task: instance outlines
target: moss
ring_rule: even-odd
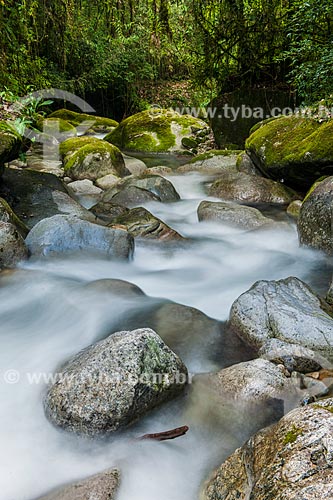
[[[4,164],[9,161],[13,160],[19,156],[20,150],[22,146],[22,139],[14,127],[12,127],[9,123],[4,121],[0,121],[0,173],[2,173],[2,168]]]
[[[332,415],[333,413],[333,406],[324,406],[317,404],[313,404],[312,407],[319,410],[325,410],[331,413]]]
[[[327,178],[327,176],[323,176],[317,180],[311,187],[306,194],[303,200],[303,203],[307,200],[312,193],[318,186],[322,182]]]
[[[15,226],[20,234],[24,239],[26,237],[29,231],[27,227],[25,225],[14,212],[10,206],[7,202],[7,201],[2,198],[0,198],[0,220],[4,222],[9,222]]]
[[[59,118],[68,122],[75,126],[79,125],[85,121],[93,121],[94,123],[91,128],[92,130],[100,128],[109,129],[114,128],[118,126],[118,122],[112,119],[83,113],[79,113],[65,109],[61,109],[56,111],[49,115],[49,118]]]
[[[61,143],[59,149],[61,155],[64,156],[72,152],[76,151],[82,147],[88,144],[99,144],[104,142],[101,139],[90,137],[81,136],[81,137],[70,138]]]
[[[157,111],[149,110],[137,114],[130,117],[121,122],[115,130],[105,137],[105,140],[121,148],[134,151],[159,152],[168,152],[176,147],[176,140],[173,131],[173,126],[177,127],[177,131],[181,137],[191,136],[193,129],[204,129],[209,127],[205,123],[197,119],[187,115],[183,116],[168,110],[159,110]]]
[[[41,120],[37,123],[37,127],[40,131],[44,131],[51,135],[57,136],[58,133],[67,133],[72,136],[76,135],[76,128],[70,123],[62,119],[58,118],[48,118]]]
[[[282,116],[277,116],[279,117],[271,117],[261,121],[256,124],[251,128],[249,133],[250,135],[252,134],[263,126],[281,117]]]
[[[298,436],[302,435],[302,429],[298,428],[294,425],[291,430],[286,433],[284,440],[284,445],[291,444],[295,442],[297,440]]]
[[[99,154],[104,158],[107,154],[111,160],[113,165],[116,165],[123,162],[123,158],[118,148],[101,140],[97,141],[88,142],[88,144],[84,145],[78,149],[71,155],[69,156],[68,160],[65,160],[64,170],[66,172],[79,165],[82,164],[86,157],[90,154]]]
[[[190,160],[189,162],[190,164],[195,163],[199,161],[203,161],[212,158],[216,156],[234,156],[240,153],[240,151],[238,150],[212,150],[205,153],[198,155]]]

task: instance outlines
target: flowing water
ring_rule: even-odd
[[[106,335],[129,324],[129,316],[137,329],[146,325],[152,307],[170,300],[196,308],[218,321],[207,321],[207,330],[200,332],[182,331],[169,334],[170,317],[160,319],[161,337],[184,358],[191,373],[213,371],[251,355],[235,340],[223,338],[223,322],[227,319],[232,302],[258,279],[278,279],[293,275],[303,279],[320,291],[325,288],[325,260],[319,253],[299,248],[295,226],[271,230],[246,232],[215,223],[197,223],[196,210],[201,200],[206,198],[205,183],[210,181],[197,174],[170,177],[183,201],[170,204],[150,203],[147,208],[192,241],[179,247],[151,244],[137,244],[134,260],[128,263],[113,262],[94,256],[68,257],[28,262],[15,272],[3,274],[0,280],[1,378],[1,420],[0,429],[2,449],[0,460],[1,479],[0,494],[2,500],[31,500],[51,489],[115,466],[121,470],[123,478],[118,500],[193,500],[197,498],[200,484],[207,474],[248,437],[255,423],[249,423],[240,408],[237,415],[218,408],[208,390],[199,384],[189,388],[185,396],[158,409],[127,430],[107,440],[93,441],[78,438],[55,429],[44,417],[42,400],[46,387],[45,383],[31,383],[31,374],[52,372],[71,355]],[[148,297],[120,297],[99,288],[87,287],[88,283],[105,278],[115,278],[129,281],[141,287]],[[163,443],[135,441],[135,437],[176,427],[189,424],[190,430],[186,437]],[[19,370],[21,380],[15,381],[16,371],[7,376],[13,383],[5,383],[3,377],[7,370]]]

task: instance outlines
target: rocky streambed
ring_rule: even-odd
[[[1,369],[1,488],[3,500],[109,500],[185,500],[330,498],[333,494],[332,454],[333,396],[332,388],[333,332],[330,285],[331,264],[328,252],[332,237],[325,209],[330,210],[330,178],[319,184],[304,201],[304,183],[290,187],[259,172],[253,139],[248,155],[231,152],[211,152],[187,162],[169,154],[167,165],[149,164],[110,149],[95,138],[69,138],[61,144],[62,158],[57,166],[44,162],[29,168],[15,161],[6,166],[1,183],[0,230],[2,254],[0,261]],[[188,434],[171,441],[159,442],[138,437],[180,427],[189,426]],[[110,136],[132,139],[129,121]],[[299,223],[294,212],[286,208],[298,199]],[[148,129],[145,140],[151,148],[152,135]],[[7,152],[5,161],[14,160]]]

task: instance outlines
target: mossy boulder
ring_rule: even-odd
[[[28,251],[23,238],[14,225],[10,223],[0,221],[0,269],[8,267],[15,267],[20,261],[25,260],[28,256]]]
[[[179,151],[186,151],[188,146],[184,147],[182,139],[189,138],[194,140],[190,143],[198,145],[205,141],[207,136],[209,135],[210,129],[206,123],[198,119],[188,115],[181,115],[170,110],[147,110],[132,116],[122,121],[115,130],[105,137],[105,140],[123,149],[130,151],[137,151],[163,153]]]
[[[174,230],[143,207],[138,207],[132,209],[126,213],[114,218],[109,227],[115,227],[119,226],[123,227],[135,238],[154,239],[152,240],[166,241],[179,240],[183,239],[181,235]]]
[[[100,139],[85,137],[67,140],[61,147],[60,151],[64,159],[64,166],[65,174],[75,180],[79,180],[88,179],[93,181],[110,174],[115,175],[119,177],[123,177],[130,174],[125,165],[124,159],[119,149],[115,146]]]
[[[303,202],[300,212],[298,222],[298,231],[301,244],[317,249],[322,250],[332,255],[333,251],[333,232],[332,221],[333,193],[333,175],[315,184],[310,190]]]
[[[49,136],[53,136],[60,142],[64,141],[70,137],[75,137],[77,134],[77,130],[73,125],[66,121],[62,119],[58,118],[45,118],[47,119],[42,119],[37,122],[36,128]]]
[[[315,180],[324,175],[333,175],[333,120],[321,123],[309,118],[293,116],[283,116],[259,125],[246,141],[246,151],[256,166],[265,175],[277,180],[283,179],[287,185],[298,189],[307,190]]]
[[[19,154],[22,144],[22,138],[15,129],[8,123],[4,121],[0,121],[0,175],[3,171],[4,164],[8,162],[17,158]]]
[[[131,176],[121,180],[120,182],[107,191],[105,193],[102,199],[103,202],[110,202],[121,205],[130,207],[151,201],[168,202],[174,202],[180,199],[179,195],[170,181],[158,175],[147,175],[145,174],[140,176]]]
[[[30,230],[27,227],[19,218],[15,213],[7,202],[7,201],[2,198],[0,198],[0,220],[1,222],[10,223],[14,226],[15,226],[18,231],[23,238],[25,238]]]
[[[75,126],[80,132],[80,128],[84,127],[85,129],[81,132],[90,133],[108,133],[118,126],[118,122],[112,119],[88,114],[84,113],[78,113],[70,110],[64,109],[60,109],[50,114],[48,118],[56,118],[64,120]],[[88,131],[85,126],[89,126]]]
[[[279,204],[286,205],[290,204],[293,200],[298,198],[297,193],[283,184],[266,178],[247,174],[240,172],[224,172],[212,185],[209,192],[210,196],[218,197],[226,201],[235,201],[253,203],[260,203]]]

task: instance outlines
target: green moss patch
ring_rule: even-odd
[[[70,138],[61,143],[60,147],[59,148],[60,153],[62,156],[66,156],[67,154],[72,153],[76,151],[82,147],[89,144],[103,144],[103,142],[105,142],[100,139],[92,137],[81,136],[81,137]]]
[[[66,121],[77,127],[85,121],[89,121],[94,122],[91,127],[92,130],[99,130],[99,129],[108,131],[118,126],[118,122],[114,120],[109,118],[92,115],[84,113],[79,113],[69,110],[65,109],[61,109],[56,111],[49,115],[49,118],[58,118]]]
[[[302,435],[302,429],[298,428],[295,426],[293,426],[291,430],[286,433],[284,440],[284,445],[291,444],[295,442],[297,440],[298,436]]]
[[[41,120],[37,123],[36,128],[41,131],[53,136],[57,137],[58,134],[67,134],[70,136],[75,136],[77,132],[75,127],[70,123],[62,119],[58,118],[48,118]]]
[[[158,152],[168,152],[177,149],[182,150],[181,139],[185,137],[191,137],[194,131],[209,129],[208,126],[202,121],[187,115],[185,116],[166,110],[148,110],[132,116],[124,120],[120,124],[115,130],[105,137],[105,140],[123,149],[131,151]],[[177,142],[177,137],[179,140],[179,145]]]

